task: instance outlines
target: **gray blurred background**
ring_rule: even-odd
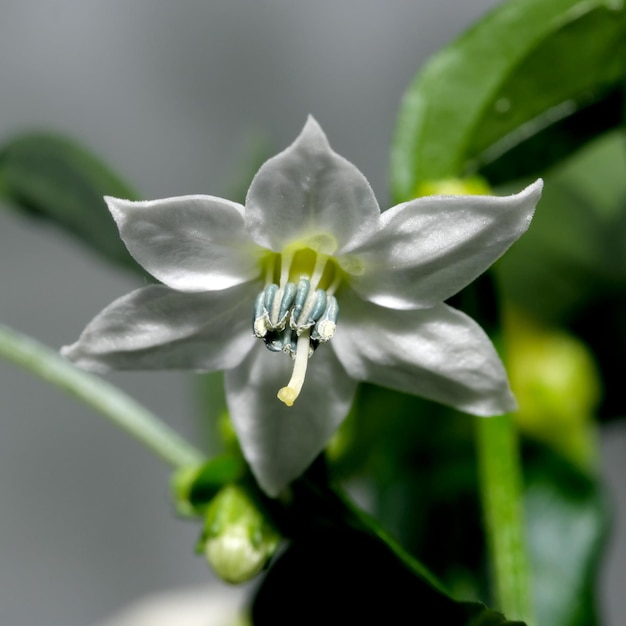
[[[0,143],[22,130],[52,129],[78,139],[111,164],[147,199],[195,193],[225,195],[255,137],[266,136],[278,151],[293,140],[310,112],[323,125],[335,149],[355,163],[370,180],[382,204],[386,205],[388,150],[400,96],[424,60],[497,2],[493,0],[312,0],[183,0],[0,0]],[[0,624],[8,626],[89,626],[144,593],[208,581],[212,574],[193,553],[198,527],[173,517],[168,497],[168,468],[104,420],[61,393],[0,362]],[[130,277],[103,265],[73,241],[42,224],[0,211],[0,319],[54,347],[73,341],[88,320],[107,303],[136,286]],[[189,437],[198,439],[190,377],[177,373],[125,374],[110,378]],[[615,532],[601,590],[608,625],[619,626],[625,606],[623,589],[626,531]],[[605,476],[616,504],[626,509],[625,465],[626,430],[614,427],[603,439]]]

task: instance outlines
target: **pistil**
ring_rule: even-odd
[[[277,396],[285,405],[291,407],[299,395],[303,385],[305,378],[309,356],[310,339],[310,335],[307,330],[298,337],[292,375],[287,386],[283,387],[278,391]]]

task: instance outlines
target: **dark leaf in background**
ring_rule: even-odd
[[[601,0],[513,0],[502,4],[454,42],[435,55],[418,75],[405,96],[399,115],[392,152],[392,193],[397,203],[418,195],[420,183],[473,174],[482,170],[497,183],[540,172],[566,156],[599,132],[619,124],[621,119],[619,90],[626,76],[626,11],[622,2]],[[511,158],[502,158],[511,151]]]
[[[605,283],[602,224],[594,215],[593,206],[570,185],[560,182],[556,177],[547,179],[540,208],[536,212],[531,227],[494,267],[502,292],[506,299],[544,322],[555,325],[565,323],[578,311],[594,299]]]
[[[0,200],[34,216],[46,219],[75,236],[110,262],[141,272],[119,237],[118,231],[103,199],[104,194],[134,200],[135,194],[109,168],[81,146],[65,138],[49,134],[41,133],[20,136],[2,148],[0,152]]]
[[[529,230],[494,267],[503,296],[518,308],[550,325],[567,327],[586,342],[594,353],[603,378],[604,399],[600,412],[604,419],[624,414],[623,373],[626,369],[626,239],[626,156],[623,133],[615,132],[595,141],[546,175],[543,198]]]
[[[270,570],[257,593],[253,607],[253,622],[255,626],[361,624],[423,623],[451,626],[522,626],[520,622],[509,622],[500,614],[477,603],[457,602],[429,584],[410,567],[378,536],[350,524],[342,525],[318,517],[294,539]]]
[[[626,369],[626,292],[608,294],[587,305],[572,321],[572,327],[577,334],[586,341],[595,354],[602,377],[604,390],[604,398],[600,410],[600,418],[607,421],[617,419],[623,420],[626,413],[626,399],[624,393],[624,373]]]
[[[537,177],[543,173],[546,168],[553,166],[569,156],[585,144],[603,134],[619,127],[623,119],[622,109],[624,100],[623,90],[620,88],[607,92],[604,98],[587,106],[582,103],[579,109],[564,118],[536,131],[533,135],[512,146],[506,146],[507,150],[498,159],[480,164],[480,173],[488,179],[492,185],[497,186],[519,177]]]

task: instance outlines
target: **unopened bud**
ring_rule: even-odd
[[[417,185],[414,196],[419,197],[433,195],[489,195],[492,193],[487,181],[477,176],[464,178],[451,178],[435,180],[423,181]]]
[[[591,354],[583,343],[562,331],[543,327],[517,312],[509,311],[506,318],[507,362],[512,388],[519,403],[519,410],[515,416],[518,426],[527,433],[549,444],[576,463],[586,468],[595,464],[594,413],[600,397],[600,378]]]
[[[249,580],[261,571],[278,547],[280,536],[244,488],[238,485],[232,484],[221,489],[209,505],[206,515],[203,552],[218,576],[227,582],[234,584],[242,583]]]

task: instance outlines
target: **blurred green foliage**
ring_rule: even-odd
[[[19,210],[31,215],[47,220],[78,238],[92,250],[102,255],[108,261],[144,274],[126,249],[118,234],[117,229],[106,207],[103,196],[108,195],[135,200],[135,194],[126,183],[99,159],[77,143],[62,137],[47,133],[34,133],[20,136],[4,146],[0,151],[0,199]]]

